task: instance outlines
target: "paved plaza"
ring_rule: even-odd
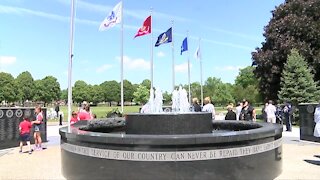
[[[36,151],[31,155],[24,153],[20,154],[18,148],[13,148],[0,150],[0,180],[13,179],[66,179],[61,175],[60,148],[60,139],[58,130],[61,126],[51,123],[48,127],[47,131],[48,141],[45,145],[47,149],[40,151]],[[316,143],[305,141],[299,141],[299,128],[293,128],[293,132],[283,132],[283,173],[275,180],[292,180],[296,179],[303,180],[301,179],[309,180],[311,179],[316,180],[320,179],[320,143]],[[27,150],[25,146],[23,151]]]

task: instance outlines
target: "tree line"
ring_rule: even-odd
[[[34,80],[31,74],[27,71],[20,73],[15,79],[10,73],[0,72],[0,82],[2,86],[0,88],[0,102],[13,103],[18,102],[22,104],[27,101],[40,101],[46,104],[61,100],[67,102],[67,89],[61,90],[60,85],[56,78],[51,75],[39,80]],[[261,96],[257,90],[257,82],[258,82],[253,73],[254,67],[249,66],[240,70],[239,74],[236,78],[234,84],[221,82],[221,79],[214,77],[208,77],[203,86],[204,97],[209,96],[216,105],[225,105],[231,102],[235,103],[245,98],[249,99],[254,103],[261,103]],[[77,80],[72,89],[72,95],[74,103],[80,103],[84,101],[87,101],[94,104],[105,102],[115,102],[119,104],[120,100],[120,82],[113,80],[104,82],[100,84],[94,85],[89,84],[81,80]],[[124,80],[124,102],[131,102],[139,104],[146,103],[149,97],[149,92],[151,84],[150,80],[146,79],[139,84],[134,84],[127,80]],[[193,82],[191,85],[191,97],[197,97],[200,101],[200,91],[201,87],[199,82]],[[164,91],[163,94],[165,104],[169,104],[171,101],[171,92]],[[187,84],[182,86],[186,89],[189,89]]]

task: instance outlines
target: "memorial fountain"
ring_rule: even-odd
[[[160,90],[156,89],[154,98],[152,89],[150,93],[149,110],[144,113],[134,113],[126,114],[124,119],[118,118],[102,120],[80,122],[71,127],[71,132],[65,127],[60,129],[61,141],[61,153],[62,173],[68,179],[158,179],[199,179],[203,180],[210,179],[273,179],[281,173],[282,169],[282,129],[281,125],[273,124],[239,121],[212,121],[211,113],[201,112],[189,112],[189,104],[182,88],[172,93],[172,112],[165,113],[157,105],[162,104],[162,94]]]

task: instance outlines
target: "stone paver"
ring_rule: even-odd
[[[0,180],[13,179],[54,179],[61,180],[65,179],[61,173],[61,153],[59,143],[59,136],[58,129],[62,126],[52,125],[48,125],[48,143],[46,143],[47,149],[42,151],[36,151],[31,155],[24,153],[18,153],[18,148],[0,150]],[[315,143],[299,140],[299,128],[294,128],[292,132],[283,132],[283,170],[281,175],[276,178],[276,180],[320,180],[320,143]],[[26,150],[25,146],[24,150]]]

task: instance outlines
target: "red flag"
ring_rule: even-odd
[[[136,37],[145,35],[151,33],[151,16],[147,17],[143,24],[141,28],[140,27],[137,33],[134,38]]]

